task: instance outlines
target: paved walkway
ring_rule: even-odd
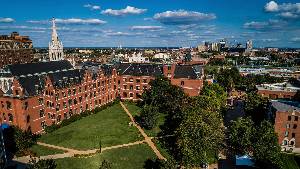
[[[137,128],[145,139],[145,141],[152,149],[156,155],[160,160],[166,160],[166,158],[162,156],[162,155],[159,151],[155,145],[152,141],[150,137],[148,136],[147,135],[144,131],[135,121],[133,117],[126,107],[121,101],[120,103],[122,107],[130,118],[134,126],[137,127]]]
[[[33,157],[36,159],[57,159],[69,157],[73,157],[76,155],[93,155],[100,151],[100,149],[86,150],[78,150],[67,148],[49,144],[39,142],[36,144],[51,148],[58,149],[65,151],[67,152],[60,154],[48,155],[39,157]],[[101,152],[108,150],[125,147],[141,144],[142,144],[146,141],[144,140],[140,141],[138,141],[126,144],[118,145],[107,147],[101,148]],[[20,157],[13,159],[16,161],[23,163],[27,163],[31,160],[30,156],[22,156],[24,157]]]

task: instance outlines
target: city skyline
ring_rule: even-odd
[[[47,47],[51,36],[51,21],[52,17],[56,18],[58,29],[58,33],[65,47],[115,47],[120,45],[130,47],[142,47],[195,46],[206,41],[218,41],[224,38],[233,43],[238,42],[245,44],[248,39],[253,40],[254,46],[259,47],[273,46],[274,47],[300,47],[300,4],[293,0],[269,1],[261,1],[257,0],[247,3],[235,0],[226,3],[222,0],[218,2],[213,2],[206,0],[200,3],[195,0],[185,1],[181,0],[171,1],[172,0],[155,1],[150,4],[143,0],[141,1],[97,1],[93,0],[89,1],[78,0],[72,1],[68,0],[61,2],[57,0],[44,2],[33,0],[24,2],[19,0],[9,1],[5,0],[1,3],[3,7],[0,13],[0,34],[8,34],[13,31],[17,31],[24,35],[28,35],[33,41],[35,47]],[[12,6],[18,4],[12,8],[5,8],[5,6]]]

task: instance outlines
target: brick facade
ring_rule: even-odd
[[[57,70],[60,77],[60,80],[54,78],[53,71],[49,71],[46,75],[41,74],[37,75],[29,74],[25,76],[23,75],[13,80],[10,92],[10,94],[3,94],[0,98],[0,119],[1,123],[6,123],[17,126],[24,130],[30,130],[34,133],[42,133],[44,128],[54,123],[58,123],[74,114],[78,114],[84,111],[93,109],[113,101],[118,97],[125,100],[139,100],[144,90],[149,88],[149,82],[156,77],[149,71],[155,69],[156,73],[166,70],[166,72],[161,72],[162,75],[171,75],[168,76],[172,84],[182,87],[187,94],[191,96],[198,95],[203,85],[203,77],[197,78],[175,78],[174,72],[163,66],[162,69],[154,65],[147,65],[143,67],[137,66],[132,69],[137,70],[137,67],[141,68],[145,71],[140,74],[129,73],[117,71],[117,69],[112,67],[106,70],[100,69],[96,73],[87,69],[83,70],[83,74],[79,78],[72,76],[65,77],[68,71],[71,73],[79,70],[69,69],[71,70]],[[27,83],[23,78],[32,78],[32,85],[30,79]],[[65,85],[57,85],[62,81],[66,81]],[[34,81],[34,76],[38,76],[39,80]],[[27,90],[23,85],[27,85]],[[173,69],[177,66],[172,65]],[[37,89],[42,86],[41,90]],[[43,81],[42,85],[39,81]],[[126,67],[123,69],[128,70]],[[40,80],[42,78],[45,80]]]
[[[29,38],[28,36],[20,36],[17,32],[13,32],[10,36],[2,35],[0,37],[0,68],[1,68],[5,65],[11,64],[28,63],[32,62],[33,60],[33,55],[32,42]]]

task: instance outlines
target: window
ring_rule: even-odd
[[[184,81],[181,81],[181,86],[184,86]]]
[[[13,122],[13,115],[9,113],[8,116],[9,122]]]
[[[168,70],[171,70],[171,66],[168,66]]]
[[[136,86],[136,90],[140,90],[140,86]]]
[[[147,83],[147,79],[143,79],[143,83]]]
[[[290,128],[290,124],[286,124],[286,128]]]
[[[30,121],[30,116],[28,114],[26,118],[27,123],[31,122]]]
[[[292,138],[295,138],[295,133],[292,133]]]
[[[285,131],[285,137],[288,137],[289,132],[287,131]]]
[[[130,97],[133,97],[133,93],[130,93]]]
[[[296,129],[297,128],[297,124],[294,124],[293,127],[293,129]]]
[[[40,112],[40,116],[41,118],[44,117],[45,114],[43,109],[41,109]]]
[[[11,102],[7,101],[6,100],[7,108],[7,109],[11,109]]]
[[[45,121],[42,121],[41,124],[42,129],[45,129],[46,127],[47,126]]]
[[[140,83],[140,79],[136,79],[136,83]]]
[[[133,82],[133,78],[130,78],[129,81],[132,82]]]
[[[124,87],[124,91],[125,90],[127,89],[127,85],[122,86]]]
[[[291,116],[288,116],[288,121],[291,121]]]
[[[294,119],[294,121],[298,121],[298,116],[295,116]]]
[[[39,98],[38,102],[39,100],[39,105],[42,105],[43,103],[43,98]]]
[[[130,86],[130,90],[133,90],[133,86],[131,84]]]
[[[17,89],[15,92],[17,96],[19,95],[19,91]]]

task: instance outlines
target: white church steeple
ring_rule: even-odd
[[[62,41],[61,43],[59,40],[58,35],[56,29],[55,19],[53,17],[52,22],[52,33],[51,42],[49,44],[49,57],[50,61],[55,61],[64,60],[63,47]]]

